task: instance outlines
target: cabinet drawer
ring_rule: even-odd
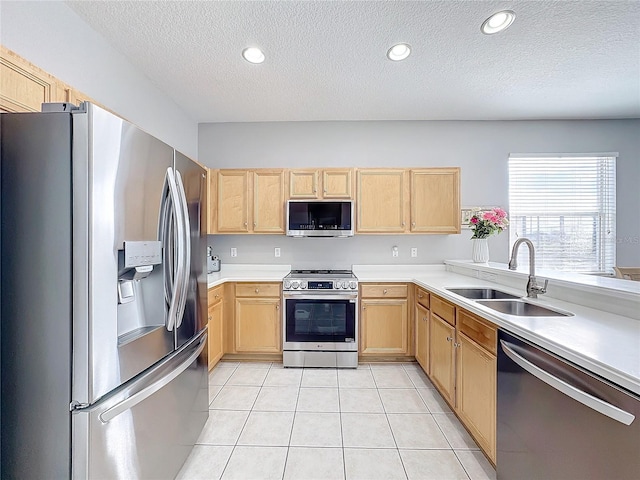
[[[459,309],[457,318],[459,331],[463,333],[468,337],[494,354],[496,354],[496,345],[497,331],[496,327],[490,325],[484,321],[466,311]]]
[[[450,324],[455,326],[455,309],[454,305],[434,295],[430,296],[430,307],[431,311]]]
[[[237,297],[279,297],[281,284],[279,283],[237,283],[235,292]]]
[[[406,298],[408,294],[408,288],[406,284],[379,284],[381,285],[362,284],[362,298]]]
[[[420,304],[427,309],[429,309],[429,293],[423,289],[419,287],[416,287],[416,302]]]
[[[222,300],[223,296],[224,285],[222,284],[217,286],[213,287],[208,290],[208,305],[211,306],[218,302],[218,301]]]

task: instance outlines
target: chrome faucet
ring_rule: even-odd
[[[524,243],[528,246],[529,254],[529,267],[530,269],[529,276],[526,288],[528,298],[537,298],[537,295],[546,293],[546,289],[548,284],[548,279],[545,279],[544,287],[537,284],[537,280],[535,276],[535,252],[533,243],[525,237],[517,239],[512,248],[511,257],[508,266],[509,270],[516,270],[517,266],[517,254],[519,246]]]

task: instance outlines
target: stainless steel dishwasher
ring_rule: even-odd
[[[554,480],[580,479],[615,480],[640,478],[640,419],[640,397],[569,362],[525,340],[500,331],[498,344],[497,459],[497,479],[502,480],[527,479]]]

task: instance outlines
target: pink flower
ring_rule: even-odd
[[[478,218],[475,216],[473,216],[470,220],[471,223],[476,224],[478,223]]]

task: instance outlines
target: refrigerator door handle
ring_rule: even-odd
[[[207,335],[205,333],[202,337],[195,351],[191,354],[173,370],[165,376],[115,405],[98,416],[103,423],[107,423],[122,413],[132,408],[143,401],[168,384],[183,372],[196,360],[203,350],[206,344]]]
[[[188,212],[188,208],[184,186],[180,172],[176,170],[175,176],[177,195],[179,198],[179,202],[177,210],[181,210],[181,221],[183,228],[183,234],[181,238],[182,244],[182,254],[183,275],[181,279],[179,294],[180,294],[176,320],[176,328],[180,327],[183,317],[188,294],[188,284],[190,273],[190,260],[191,256],[190,233],[190,224]]]
[[[573,386],[561,379],[549,373],[530,362],[508,347],[512,345],[500,339],[501,346],[504,352],[508,357],[525,370],[543,382],[555,389],[584,405],[608,417],[626,425],[631,425],[635,418],[634,415],[613,405],[587,393]]]
[[[181,283],[184,273],[183,260],[183,243],[180,239],[184,237],[184,225],[181,219],[181,208],[173,169],[169,166],[166,173],[165,181],[168,188],[168,195],[164,199],[163,205],[165,208],[162,216],[161,227],[161,233],[164,245],[165,271],[165,295],[169,308],[167,324],[167,330],[172,331],[175,326],[179,307]],[[174,263],[174,248],[176,260]]]

